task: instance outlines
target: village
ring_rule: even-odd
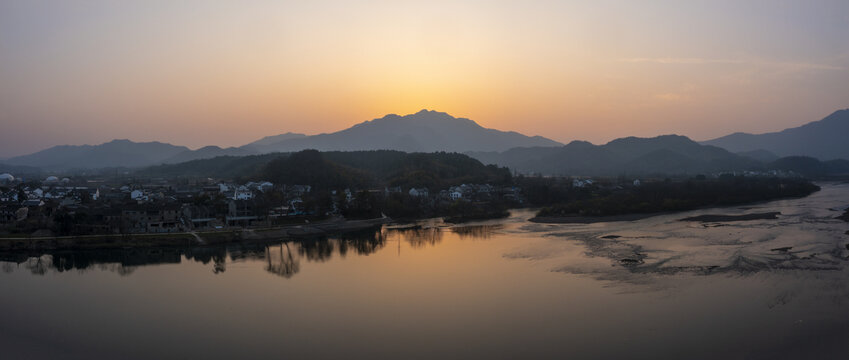
[[[524,201],[519,188],[514,186],[498,187],[487,184],[460,184],[443,189],[388,187],[372,189],[336,189],[317,190],[311,185],[277,185],[267,181],[254,181],[239,183],[217,179],[188,180],[112,178],[64,177],[49,176],[42,180],[31,180],[3,173],[0,177],[0,233],[33,236],[51,236],[111,234],[178,233],[183,232],[224,230],[238,228],[258,228],[301,223],[330,218],[361,218],[385,216],[386,204],[395,204],[407,209],[405,215],[413,217],[417,214],[433,214],[426,210],[462,203],[484,206],[490,202],[520,204]]]
[[[186,232],[268,228],[287,225],[307,224],[311,221],[377,219],[410,220],[431,217],[443,217],[450,221],[463,221],[507,216],[508,208],[551,205],[626,191],[648,184],[670,181],[663,178],[536,177],[532,176],[513,177],[512,183],[492,184],[459,184],[440,189],[417,187],[387,186],[368,188],[316,188],[315,184],[276,184],[269,181],[250,181],[240,182],[230,179],[198,178],[134,177],[130,175],[53,177],[36,179],[0,173],[0,235],[36,237],[94,235],[182,233]],[[690,179],[751,178],[798,178],[798,173],[770,170],[766,171],[727,172],[695,176]]]

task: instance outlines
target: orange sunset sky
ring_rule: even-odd
[[[544,136],[563,142],[579,139],[600,143],[619,137],[678,133],[700,141],[738,131],[757,132],[775,131],[820,119],[835,110],[849,107],[849,1],[258,1],[63,1],[3,0],[0,9],[0,157],[19,155],[61,144],[97,144],[116,138],[146,141],[156,140],[194,148],[206,145],[238,146],[262,137],[290,131],[310,134],[336,131],[389,113],[406,114],[427,108],[475,120],[482,126]]]

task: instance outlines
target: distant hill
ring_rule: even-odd
[[[799,127],[787,129],[779,132],[760,134],[737,133],[704,142],[702,144],[717,146],[735,152],[765,150],[782,157],[791,156],[808,156],[817,158],[821,160],[842,159],[849,159],[849,108],[835,112],[821,120],[812,122]]]
[[[15,157],[6,161],[9,165],[28,166],[43,168],[49,170],[88,169],[99,169],[116,167],[123,168],[142,167],[161,164],[175,164],[195,160],[212,158],[222,156],[243,156],[255,154],[257,152],[244,148],[223,148],[216,146],[208,146],[195,150],[191,150],[186,147],[157,142],[149,142],[141,143],[128,140],[113,140],[113,141],[98,145],[86,145],[76,146],[70,145],[56,146],[33,154]]]
[[[20,156],[8,159],[6,163],[14,165],[24,165],[46,169],[99,168],[110,167],[138,167],[159,163],[178,154],[189,150],[187,147],[158,142],[134,142],[127,140],[114,140],[100,145],[67,145],[57,146],[28,155]]]
[[[463,154],[453,153],[406,153],[398,151],[387,151],[321,152],[314,150],[305,150],[290,155],[276,158],[266,164],[258,174],[256,179],[267,179],[273,182],[283,184],[310,184],[319,188],[370,187],[401,186],[405,188],[414,187],[425,187],[433,190],[463,183],[489,183],[494,184],[509,183],[511,176],[507,169],[484,165],[480,162]]]
[[[840,159],[825,161],[821,161],[813,157],[801,156],[791,156],[778,159],[766,165],[770,169],[792,171],[807,177],[819,178],[833,176],[844,176],[849,175],[849,160]]]
[[[26,176],[41,175],[42,173],[41,169],[35,167],[19,165],[12,165],[4,163],[0,163],[0,174],[5,173],[11,174],[16,177]]]
[[[361,187],[378,187],[391,186],[440,188],[463,183],[487,183],[496,184],[509,182],[510,174],[507,169],[484,165],[479,161],[460,153],[409,153],[388,150],[339,152],[320,152],[313,149],[292,153],[278,153],[244,156],[223,156],[210,159],[195,160],[183,163],[152,166],[134,171],[134,176],[145,177],[170,177],[175,176],[225,178],[245,180],[269,180],[277,184],[307,184],[324,188],[356,186]]]
[[[276,135],[263,137],[263,138],[248,144],[241,147],[243,148],[252,150],[258,152],[260,148],[279,143],[283,141],[307,137],[307,135],[299,133],[287,132],[287,133]]]
[[[756,150],[737,152],[736,154],[741,156],[762,162],[767,163],[777,160],[780,157],[771,152],[761,149]]]
[[[222,156],[243,156],[256,154],[256,152],[245,148],[237,148],[233,147],[227,148],[223,148],[216,146],[207,146],[196,150],[188,150],[177,154],[161,161],[161,163],[169,164],[173,164],[202,159],[207,159]]]
[[[323,151],[390,150],[398,150],[408,152],[431,152],[502,151],[516,147],[547,146],[562,146],[558,142],[539,136],[528,136],[515,132],[506,132],[482,127],[472,120],[461,118],[456,118],[441,112],[423,110],[417,113],[403,116],[391,114],[378,119],[364,122],[347,129],[332,133],[300,137],[289,134],[280,135],[284,139],[274,143],[270,137],[244,146],[263,153],[270,152],[290,152],[308,149],[315,149]]]
[[[504,152],[472,152],[466,153],[486,164],[494,164],[522,172],[555,175],[593,176],[598,175],[613,176],[623,174],[688,174],[757,168],[761,166],[758,161],[740,156],[718,147],[701,145],[683,136],[665,135],[652,138],[640,138],[632,137],[617,139],[603,145],[594,145],[588,142],[576,141],[560,147],[515,148]]]
[[[135,170],[133,174],[137,176],[164,177],[205,177],[239,179],[248,179],[255,175],[264,166],[273,159],[283,156],[288,156],[288,154],[273,153],[271,154],[240,156],[221,156],[213,158],[192,160],[185,162],[173,164],[166,164],[151,166]]]

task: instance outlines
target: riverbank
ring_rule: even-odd
[[[80,250],[157,247],[175,247],[220,245],[232,243],[257,242],[285,239],[319,237],[348,232],[360,231],[380,226],[391,222],[391,218],[377,218],[361,220],[343,220],[337,219],[318,223],[265,228],[220,230],[216,231],[151,234],[117,234],[47,237],[0,237],[0,251],[64,250]]]
[[[727,222],[740,221],[763,220],[770,220],[777,219],[781,212],[765,212],[763,213],[759,213],[738,215],[708,214],[680,219],[680,221],[705,222]]]
[[[802,198],[819,191],[821,187],[802,179],[756,178],[732,177],[713,180],[691,179],[679,182],[656,182],[628,188],[614,189],[604,188],[590,189],[582,193],[580,197],[543,208],[531,221],[542,223],[587,223],[641,220],[650,217],[708,208],[747,205],[783,199]],[[697,221],[746,221],[746,216],[738,219],[723,215],[716,215],[713,220],[709,217]],[[771,217],[775,215],[758,215]]]
[[[672,214],[674,212],[664,212],[660,213],[643,213],[606,216],[537,216],[528,220],[537,223],[564,224],[585,224],[626,221],[636,221],[645,219],[656,216]],[[763,213],[747,214],[739,215],[717,214],[708,214],[684,218],[679,221],[704,222],[728,222],[741,221],[764,220],[770,220],[777,219],[781,212],[765,212]]]
[[[660,215],[664,215],[668,213],[644,213],[640,214],[628,214],[604,216],[536,216],[528,220],[531,222],[540,223],[563,224],[585,224],[609,222],[630,221],[636,221]]]

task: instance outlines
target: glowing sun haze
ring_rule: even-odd
[[[289,131],[310,133],[333,132],[388,113],[407,114],[426,108],[472,119],[484,126],[566,141],[576,139],[603,142],[620,136],[676,133],[703,140],[738,131],[757,132],[774,131],[819,119],[838,109],[849,107],[849,3],[845,1],[421,1],[64,1],[4,0],[0,4],[0,156],[21,155],[59,144],[97,144],[117,138],[145,141],[156,140],[194,147],[207,145],[238,146],[261,137]]]

